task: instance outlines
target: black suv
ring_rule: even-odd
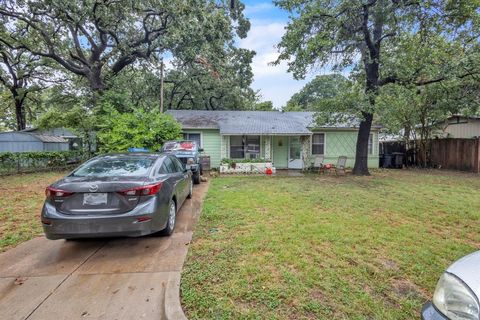
[[[179,140],[177,141],[169,141],[165,142],[161,150],[162,152],[166,152],[170,153],[174,155],[184,164],[186,168],[192,170],[192,177],[194,184],[200,184],[200,177],[203,173],[200,161],[200,152],[203,152],[203,149],[198,147],[197,143],[195,141],[187,140]]]

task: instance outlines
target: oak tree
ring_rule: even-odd
[[[279,44],[280,55],[276,63],[287,59],[290,70],[296,78],[303,78],[311,68],[328,67],[334,70],[343,70],[348,67],[361,72],[363,76],[363,89],[368,99],[368,104],[363,104],[361,109],[357,109],[357,115],[361,118],[356,148],[356,157],[353,173],[357,175],[368,175],[368,140],[373,119],[376,111],[375,106],[380,87],[394,81],[397,75],[388,73],[384,70],[385,46],[389,43],[394,44],[397,38],[407,34],[418,34],[425,31],[440,33],[450,37],[478,38],[478,1],[469,1],[423,0],[419,1],[405,0],[344,0],[340,1],[320,0],[275,0],[276,5],[291,12],[291,17],[284,36]],[[392,45],[387,59],[393,59],[401,52]]]
[[[151,0],[143,1],[129,0],[109,1],[89,0],[85,1],[75,0],[55,0],[27,1],[5,0],[0,10],[0,14],[15,22],[24,24],[24,31],[29,37],[16,37],[13,44],[16,48],[28,50],[34,55],[51,59],[66,70],[87,80],[92,91],[101,94],[106,88],[107,80],[121,72],[124,68],[141,59],[147,60],[154,56],[161,56],[168,53],[177,56],[194,56],[197,49],[206,42],[228,40],[237,35],[244,38],[249,27],[249,23],[243,16],[242,11],[244,7],[241,3],[231,6],[230,1],[196,0]]]

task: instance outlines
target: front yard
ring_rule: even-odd
[[[289,177],[224,177],[212,180],[211,185],[182,276],[182,303],[189,319],[418,319],[422,304],[431,297],[438,277],[451,262],[480,247],[480,177],[469,174],[398,170],[377,172],[371,177],[334,177],[312,176],[295,178]]]
[[[45,197],[45,187],[62,177],[65,173],[51,172],[41,173],[16,175],[0,177],[0,252],[38,235],[42,234],[42,227],[40,221],[40,213]]]

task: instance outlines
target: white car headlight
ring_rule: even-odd
[[[477,299],[475,295],[468,286],[455,276],[449,273],[444,273],[441,277],[437,284],[433,298],[433,303],[437,309],[451,320],[480,320],[480,307]]]

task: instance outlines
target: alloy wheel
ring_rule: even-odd
[[[172,230],[173,230],[175,226],[176,214],[176,209],[175,204],[172,200],[170,207],[169,214],[169,218],[168,216],[169,222],[168,221],[169,226],[169,229]]]

